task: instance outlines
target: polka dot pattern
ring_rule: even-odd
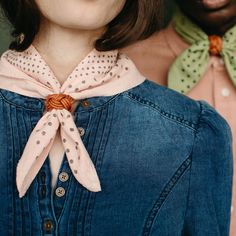
[[[177,33],[187,42],[192,46],[185,50],[175,61],[171,67],[169,71],[168,78],[168,87],[177,91],[181,93],[186,94],[194,87],[203,76],[206,71],[208,65],[209,57],[209,50],[211,45],[209,41],[209,37],[196,25],[193,23],[185,16],[179,12],[174,16],[174,26]],[[223,46],[219,56],[221,56],[225,63],[228,72],[233,82],[236,87],[236,58],[234,54],[236,50],[236,26],[226,32],[222,39]]]
[[[9,63],[18,68],[23,72],[31,77],[33,77],[39,82],[44,84],[49,87],[56,88],[58,89],[59,85],[59,81],[58,81],[49,67],[46,63],[41,57],[34,47],[30,47],[29,49],[25,51],[20,53],[13,51],[9,51],[3,56],[7,59]]]
[[[128,57],[115,51],[101,52],[94,50],[87,55],[75,68],[62,85],[59,82],[49,67],[33,46],[23,52],[7,51],[0,60],[5,63],[6,67],[13,69],[18,76],[12,78],[7,75],[0,85],[5,85],[4,89],[19,93],[28,96],[32,96],[33,91],[33,97],[43,98],[47,102],[47,98],[56,95],[69,96],[75,100],[82,100],[87,102],[79,103],[84,110],[91,106],[88,98],[100,96],[112,96],[125,91],[141,84],[145,79],[138,71]],[[78,128],[74,122],[74,118],[72,113],[73,109],[68,109],[64,106],[51,106],[50,109],[45,109],[45,113],[36,125],[29,138],[17,167],[17,177],[16,181],[20,197],[23,197],[29,187],[46,159],[52,147],[56,135],[59,129],[63,146],[70,166],[74,176],[81,185],[91,191],[96,192],[101,190],[100,183],[95,167],[82,141],[82,136]],[[7,85],[14,83],[15,87]],[[7,68],[6,74],[10,71]],[[53,104],[58,101],[53,100]],[[9,83],[4,84],[5,80]]]

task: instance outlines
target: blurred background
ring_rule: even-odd
[[[10,25],[6,21],[2,13],[0,8],[0,55],[8,48],[10,41],[11,37],[10,36]],[[164,12],[163,23],[162,21],[163,27],[167,24],[170,19],[174,9],[174,6],[173,1],[175,0],[163,0],[164,7],[163,8]]]
[[[0,13],[0,54],[7,49],[10,41],[10,28],[9,26],[5,20],[1,13],[1,10]]]

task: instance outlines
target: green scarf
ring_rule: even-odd
[[[179,12],[174,16],[174,27],[177,33],[187,42],[192,45],[182,53],[175,61],[172,65],[169,71],[168,78],[168,87],[177,91],[185,94],[189,92],[198,82],[203,76],[207,69],[209,57],[210,57],[209,52],[210,43],[207,34],[202,31],[198,26],[193,23],[185,16]],[[235,26],[225,33],[225,34],[222,38],[222,49],[220,55],[224,61],[227,70],[229,75],[235,86],[236,86],[236,56],[233,54],[236,50],[236,26]]]

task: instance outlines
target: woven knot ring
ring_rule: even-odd
[[[70,95],[62,94],[51,94],[53,95],[48,95],[45,102],[46,110],[48,111],[52,111],[50,110],[56,109],[60,110],[65,109],[69,111],[70,112],[72,111],[72,107],[75,101]]]
[[[222,39],[221,37],[216,35],[213,35],[208,37],[209,39],[210,44],[209,48],[209,52],[210,54],[215,56],[219,56],[222,50]]]

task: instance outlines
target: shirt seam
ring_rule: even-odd
[[[162,206],[168,197],[171,192],[178,183],[179,181],[185,174],[189,169],[191,164],[191,159],[189,155],[188,154],[188,158],[185,159],[169,180],[167,184],[164,187],[160,195],[156,201],[155,202],[150,212],[149,213],[144,226],[142,235],[145,236],[149,236],[153,227],[154,223],[155,220]]]
[[[197,123],[194,123],[178,116],[169,112],[167,112],[161,109],[159,106],[152,102],[137,95],[130,92],[128,94],[127,92],[127,97],[139,103],[152,109],[157,112],[162,116],[169,120],[173,121],[178,124],[183,125],[183,126],[188,128],[194,131],[196,131]]]

